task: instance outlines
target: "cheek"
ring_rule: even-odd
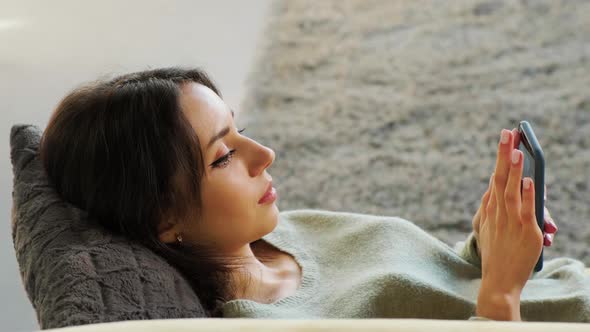
[[[214,209],[220,214],[240,213],[243,215],[244,211],[239,212],[234,210],[240,210],[246,208],[253,208],[257,203],[257,195],[244,181],[240,181],[234,177],[226,176],[226,177],[215,182],[207,185],[202,192],[203,203],[207,209]]]

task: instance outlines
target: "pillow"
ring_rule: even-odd
[[[34,307],[40,327],[44,329],[125,320],[206,317],[206,312],[194,291],[180,272],[148,248],[119,235],[110,232],[88,217],[86,213],[61,199],[49,183],[38,156],[38,149],[42,131],[34,125],[19,124],[12,126],[10,140],[13,175],[12,236],[21,277],[29,299]]]

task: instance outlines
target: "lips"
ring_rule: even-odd
[[[271,194],[272,190],[272,180],[267,186],[265,192],[259,200],[258,202],[259,204],[265,200],[265,198]]]

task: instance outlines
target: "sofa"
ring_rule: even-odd
[[[93,332],[116,331],[134,332],[203,331],[219,332],[242,331],[273,332],[277,331],[310,332],[314,331],[331,332],[359,331],[368,332],[386,331],[411,332],[435,331],[440,332],[495,331],[499,332],[508,331],[538,332],[542,331],[563,332],[590,331],[590,327],[586,324],[580,323],[515,322],[442,320],[420,319],[332,319],[310,320],[258,319],[236,319],[208,318],[202,319],[195,318],[191,319],[179,319],[140,321],[128,321],[85,325],[74,327],[45,330],[59,332]]]
[[[106,230],[84,212],[61,199],[48,182],[38,157],[38,148],[42,132],[39,127],[28,124],[17,124],[12,127],[10,137],[11,158],[14,179],[13,183],[11,221],[13,243],[23,284],[36,313],[40,329],[54,331],[189,331],[383,331],[387,330],[406,331],[471,331],[475,329],[485,329],[491,331],[590,331],[588,325],[576,323],[507,322],[416,319],[335,319],[313,320],[261,319],[228,319],[207,317],[198,297],[182,274],[160,257],[140,245]]]

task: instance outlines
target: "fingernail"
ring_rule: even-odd
[[[551,246],[552,242],[552,236],[549,234],[545,234],[544,239],[544,245],[547,246]]]
[[[491,177],[490,175],[489,186],[493,185],[492,184],[492,182],[494,174],[492,173]]]
[[[547,220],[547,226],[548,232],[553,233],[558,230],[557,229],[556,227],[551,220]]]
[[[509,132],[503,129],[501,133],[501,143],[504,144],[508,143],[509,137]]]
[[[512,152],[512,163],[516,165],[519,161],[520,159],[520,154],[518,150],[514,149]]]
[[[524,179],[523,182],[524,189],[528,190],[529,189],[531,185],[531,181],[533,181],[528,177]]]

